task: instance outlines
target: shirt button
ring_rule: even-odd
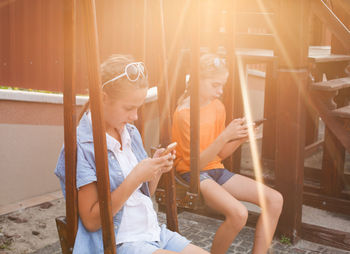
[[[122,175],[122,173],[120,172],[118,172],[118,175]]]
[[[116,229],[118,229],[118,226],[113,227]]]

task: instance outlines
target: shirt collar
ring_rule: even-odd
[[[91,115],[90,111],[86,111],[83,115],[80,121],[79,125],[77,129],[77,135],[79,139],[80,142],[83,143],[93,142],[93,135],[92,126]],[[133,137],[135,128],[136,127],[130,124],[126,124],[123,131],[122,136],[122,143],[127,145],[131,145],[131,141]],[[108,146],[108,143],[106,148],[110,149],[112,148]]]
[[[107,148],[115,152],[118,151],[121,149],[121,145],[120,142],[113,137],[107,133],[106,132]],[[128,131],[125,125],[124,128],[121,134],[121,140],[123,145],[123,149],[128,148],[130,148],[131,144],[131,139]]]

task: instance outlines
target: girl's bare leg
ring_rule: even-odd
[[[190,245],[186,246],[184,250],[180,252],[183,254],[209,254],[208,252],[197,246],[192,244],[188,244]]]
[[[263,253],[267,253],[269,247],[271,242],[281,213],[283,202],[283,198],[281,194],[275,190],[253,180],[249,178],[239,175],[235,175],[225,183],[222,187],[230,193],[234,197],[241,201],[245,201],[256,204],[262,208],[262,212],[259,218],[256,226],[256,230],[254,243],[253,254]],[[259,190],[261,190],[262,197],[265,199],[265,208],[262,207],[262,201],[259,197]]]
[[[225,216],[225,221],[221,224],[216,233],[213,240],[211,251],[212,254],[226,253],[232,242],[236,236],[246,223],[248,215],[247,208],[221,186],[214,181],[210,179],[206,179],[200,183],[200,189],[203,196],[207,205]]]

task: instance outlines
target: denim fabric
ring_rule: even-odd
[[[156,250],[161,249],[177,252],[180,252],[191,242],[176,232],[171,231],[166,228],[166,225],[163,224],[161,227],[160,237],[160,241],[152,242],[129,242],[117,245],[117,253],[120,254],[153,254]]]
[[[92,127],[86,113],[84,114],[77,129],[77,176],[76,183],[78,189],[83,186],[93,182],[97,180],[96,173],[93,138],[92,133]],[[95,232],[90,232],[86,230],[79,217],[78,229],[75,241],[73,253],[78,254],[92,254],[103,253],[103,246],[102,233],[101,229]],[[113,155],[111,148],[107,146],[110,184],[110,190],[113,191],[125,180],[119,164]],[[140,134],[135,126],[128,124],[127,129],[130,135],[132,150],[138,161],[140,161],[148,157],[146,152],[145,152]],[[59,156],[55,171],[55,173],[59,179],[62,190],[64,196],[66,196],[65,183],[65,156],[64,147],[63,147]],[[123,212],[123,208],[114,216],[113,220],[115,228],[115,233],[117,235]],[[141,190],[145,195],[150,196],[147,182],[142,184]]]
[[[200,181],[202,181],[206,179],[211,179],[218,183],[219,185],[223,185],[226,182],[233,176],[234,176],[234,173],[229,171],[226,169],[222,169],[218,168],[220,169],[214,169],[203,171],[200,172]],[[182,178],[188,183],[190,183],[190,172],[189,172],[181,175]]]

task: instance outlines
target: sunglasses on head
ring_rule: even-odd
[[[226,65],[226,60],[222,58],[216,57],[215,59],[214,57],[213,64],[216,68],[218,68]]]
[[[147,78],[147,72],[145,66],[143,62],[134,62],[126,65],[123,73],[104,83],[103,82],[102,88],[103,88],[108,84],[117,80],[125,76],[126,76],[129,81],[131,82],[135,82],[141,78]]]

